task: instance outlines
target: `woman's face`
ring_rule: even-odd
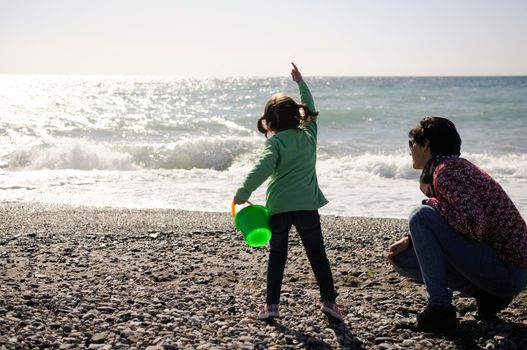
[[[410,155],[412,156],[413,166],[414,169],[423,169],[426,164],[431,157],[431,153],[429,145],[429,141],[425,139],[424,141],[424,145],[421,145],[412,140],[409,140]]]

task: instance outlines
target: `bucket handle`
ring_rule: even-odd
[[[231,213],[234,218],[236,216],[236,212],[234,200],[231,204]],[[245,202],[252,206],[253,204],[249,201],[247,201]]]

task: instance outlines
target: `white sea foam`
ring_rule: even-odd
[[[400,154],[375,154],[365,153],[365,154],[345,156],[319,160],[319,168],[323,170],[328,176],[346,177],[361,174],[383,178],[412,179],[415,177],[415,170],[412,169],[411,160],[408,155]]]
[[[257,137],[196,137],[182,140],[168,144],[151,145],[111,145],[84,140],[70,140],[55,146],[38,145],[28,149],[20,149],[3,158],[6,163],[3,167],[12,170],[71,169],[88,170],[187,169],[207,169],[219,171],[225,171],[232,167],[249,166],[255,162],[263,145],[262,139]],[[369,153],[340,156],[319,152],[318,170],[331,178],[339,178],[365,175],[388,179],[415,179],[417,172],[412,167],[410,155],[401,152],[390,154],[383,153],[375,154]],[[467,153],[462,155],[498,179],[509,178],[527,182],[527,154],[515,154],[493,155],[486,153]]]
[[[194,169],[190,170],[178,169],[143,169],[128,171],[110,171],[106,170],[90,171],[64,169],[35,171],[29,170],[12,171],[0,170],[0,188],[3,201],[38,202],[61,204],[138,208],[173,208],[190,210],[227,212],[234,194],[251,167],[246,165],[239,167],[234,166],[225,171],[218,171],[207,169]],[[387,178],[356,170],[337,172],[333,166],[327,168],[323,161],[318,170],[320,187],[330,203],[321,209],[321,213],[351,216],[406,217],[412,208],[419,204],[424,197],[419,190],[418,181],[419,171],[414,171],[414,179]],[[526,184],[510,179],[500,179],[500,183],[513,199],[523,216],[527,218],[527,193],[523,190]],[[265,203],[265,183],[252,194],[251,199],[254,203]]]
[[[466,154],[463,156],[472,161],[491,175],[498,178],[513,178],[519,180],[527,180],[527,154],[507,154],[498,156],[485,153],[480,154]]]
[[[104,145],[82,140],[77,140],[50,147],[35,147],[29,150],[21,149],[14,152],[9,159],[8,168],[13,170],[22,169],[36,170],[49,169],[62,169],[97,170],[103,169],[108,170],[133,170],[138,168],[131,155],[114,151]]]
[[[227,170],[234,162],[238,158],[245,154],[254,152],[255,140],[232,137],[213,137],[211,138],[201,137],[199,138],[180,141],[172,145],[165,151],[160,154],[160,159],[151,165],[156,168],[173,169],[211,169],[220,171]]]
[[[400,153],[394,154],[364,154],[319,160],[319,167],[328,177],[348,177],[362,174],[381,178],[392,179],[405,179],[410,180],[414,179],[419,175],[419,171],[413,169],[410,155]],[[494,177],[501,179],[510,178],[516,180],[527,180],[527,155],[523,154],[492,155],[486,154],[474,154],[468,153],[461,156],[476,164]]]
[[[197,137],[167,144],[133,145],[112,145],[84,140],[69,140],[54,146],[41,145],[32,147],[28,149],[19,149],[6,156],[3,161],[8,164],[3,167],[12,170],[70,169],[87,170],[136,170],[141,168],[148,169],[209,169],[221,171],[228,169],[236,160],[243,161],[245,154],[255,154],[262,146],[261,140],[249,137]]]

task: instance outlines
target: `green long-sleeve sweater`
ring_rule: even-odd
[[[248,200],[251,194],[271,175],[266,194],[266,206],[269,210],[271,215],[283,212],[305,210],[315,210],[328,203],[318,185],[316,170],[317,125],[315,120],[304,125],[299,129],[284,130],[274,135],[268,139],[257,163],[247,176],[242,186],[236,191],[236,197],[242,200]],[[316,110],[312,96],[308,87],[304,82],[298,83],[302,103],[306,104],[312,111]]]

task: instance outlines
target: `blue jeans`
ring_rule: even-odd
[[[415,209],[411,214],[409,220],[409,228],[413,245],[395,257],[395,261],[399,266],[394,269],[404,276],[425,283],[427,291],[429,304],[436,305],[451,305],[452,299],[452,290],[457,290],[468,296],[474,296],[478,290],[483,290],[493,295],[501,297],[513,297],[524,289],[527,284],[527,270],[500,259],[489,245],[466,237],[451,228],[436,210],[428,206],[423,205]]]
[[[336,295],[332,274],[325,251],[318,210],[312,211],[294,211],[275,214],[270,217],[270,225],[272,234],[267,275],[267,293],[266,302],[269,304],[278,304],[279,302],[284,271],[287,259],[288,251],[288,238],[290,230],[293,224],[296,228],[306,251],[308,259],[314,272],[317,281],[319,285],[321,298],[322,301],[335,301]]]

